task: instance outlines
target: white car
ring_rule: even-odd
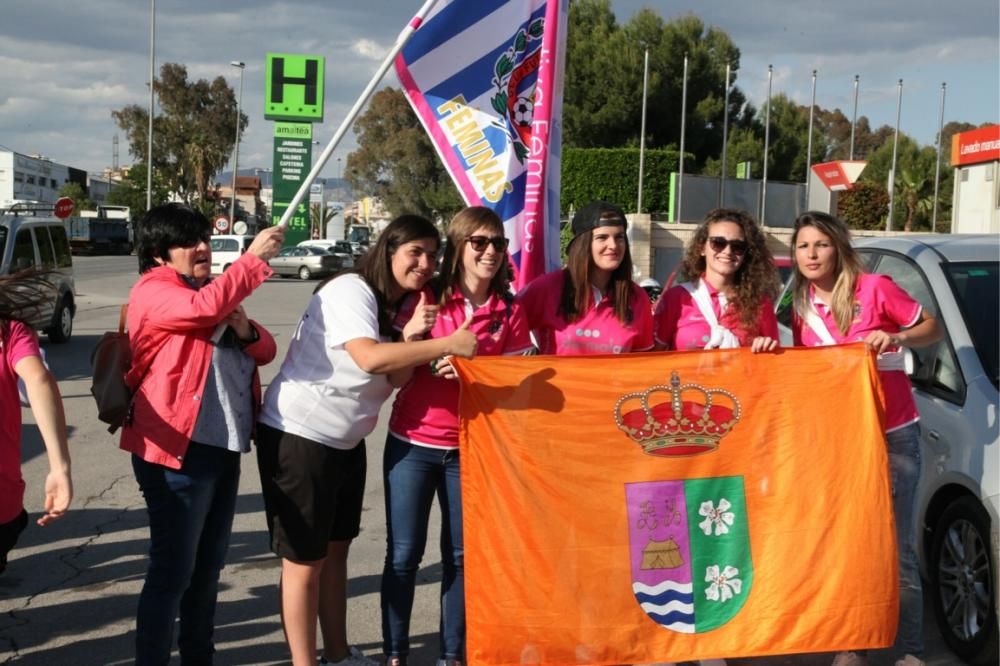
[[[1000,558],[1000,439],[998,435],[998,316],[1000,238],[996,235],[927,235],[859,239],[855,244],[869,271],[888,275],[943,323],[947,337],[935,345],[913,351],[915,364],[911,379],[920,416],[923,470],[917,494],[918,550],[926,580],[925,593],[932,600],[939,629],[951,650],[970,663],[998,663],[998,594],[997,563]],[[777,309],[782,328],[782,345],[790,345],[790,298],[781,298]]]
[[[246,235],[212,235],[209,242],[212,251],[211,264],[211,273],[216,275],[222,273],[244,253],[252,243],[254,236]]]
[[[354,264],[354,257],[351,245],[349,241],[325,240],[317,240],[304,240],[297,245],[300,247],[318,247],[326,250],[330,253],[340,257],[343,269],[353,268]]]

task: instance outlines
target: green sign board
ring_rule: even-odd
[[[273,164],[273,185],[272,224],[277,224],[311,169],[312,159],[311,124],[278,123],[275,129]],[[308,197],[298,207],[295,213],[290,219],[285,238],[285,246],[292,246],[310,237],[310,221]],[[300,138],[305,132],[307,138]]]
[[[736,179],[750,179],[751,175],[751,167],[752,163],[749,161],[746,161],[737,163],[736,168]]]
[[[268,53],[265,70],[265,119],[301,122],[322,122],[324,107],[324,67],[325,59],[321,56]]]

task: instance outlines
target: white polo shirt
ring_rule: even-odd
[[[347,274],[334,279],[312,297],[293,336],[286,356],[280,370],[266,391],[259,420],[271,427],[338,449],[352,449],[374,429],[380,407],[393,390],[386,376],[370,374],[359,368],[343,345],[348,341],[362,337],[386,343],[379,335],[376,296],[366,282],[357,274]]]

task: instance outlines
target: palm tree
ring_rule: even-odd
[[[335,216],[335,210],[331,207],[325,207],[319,203],[313,203],[310,207],[311,229],[312,229],[311,238],[321,238],[328,222]]]
[[[899,178],[898,187],[899,197],[906,209],[906,219],[904,225],[904,231],[909,232],[913,229],[914,218],[917,213],[928,210],[930,204],[926,201],[929,196],[927,190],[930,180],[926,175],[918,175],[913,169],[903,169]]]

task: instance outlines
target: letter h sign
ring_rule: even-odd
[[[268,53],[266,63],[265,102],[264,119],[297,122],[322,122],[324,107],[324,67],[325,59],[321,56]]]

